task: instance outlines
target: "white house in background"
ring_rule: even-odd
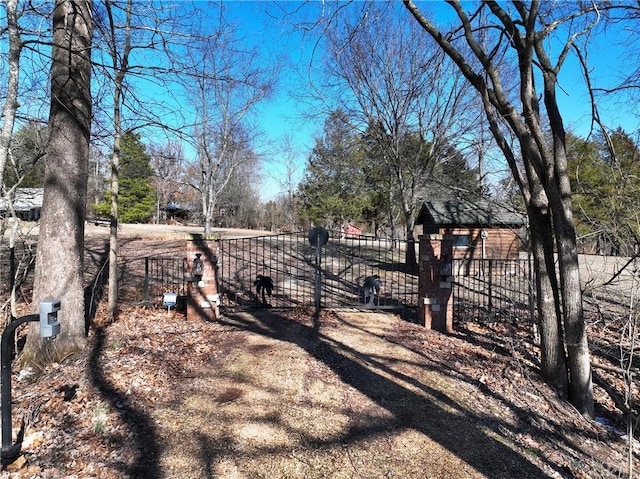
[[[44,188],[16,188],[13,204],[14,210],[18,218],[25,221],[38,221],[40,218],[43,201]],[[9,214],[7,200],[4,196],[0,200],[0,216],[6,216]]]

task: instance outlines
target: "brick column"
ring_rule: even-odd
[[[453,332],[453,303],[452,286],[453,278],[450,271],[445,271],[440,267],[446,262],[451,263],[453,247],[451,235],[428,234],[419,237],[419,262],[420,270],[419,274],[420,316],[421,324],[427,328],[448,333]]]
[[[187,236],[186,254],[187,262],[187,319],[197,319],[214,320],[220,318],[219,306],[220,302],[217,284],[218,255],[219,251],[217,236],[211,235],[192,234]],[[199,253],[204,266],[202,278],[197,278],[192,275],[193,263]]]

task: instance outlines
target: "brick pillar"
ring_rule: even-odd
[[[453,332],[453,303],[452,286],[453,278],[450,271],[446,271],[440,267],[446,262],[451,263],[453,247],[451,235],[428,234],[419,237],[419,264],[420,268],[419,277],[420,312],[420,321],[426,328],[448,333]]]
[[[187,236],[186,254],[187,262],[187,319],[197,319],[214,320],[220,318],[219,306],[220,302],[217,284],[218,274],[218,241],[216,236],[210,235],[193,234]],[[204,266],[202,278],[197,278],[192,275],[193,263],[199,253]]]

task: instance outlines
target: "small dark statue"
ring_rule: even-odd
[[[375,275],[366,277],[364,281],[362,289],[363,289],[364,301],[367,306],[373,306],[375,298],[379,295],[381,287],[381,283],[379,275]]]
[[[273,281],[270,277],[262,275],[257,275],[257,278],[254,282],[254,286],[256,286],[257,295],[261,296],[262,302],[263,307],[270,307],[266,300],[266,295],[271,297],[274,286]]]

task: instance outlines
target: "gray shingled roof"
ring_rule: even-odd
[[[469,202],[454,200],[436,200],[424,202],[419,213],[417,221],[418,224],[433,224],[441,226],[519,226],[525,225],[525,217],[523,214],[509,210],[496,204],[485,201]]]
[[[18,188],[15,192],[15,196],[13,204],[15,211],[29,211],[29,210],[42,208],[44,188]],[[7,208],[7,201],[5,197],[0,197],[0,211],[5,211]]]

